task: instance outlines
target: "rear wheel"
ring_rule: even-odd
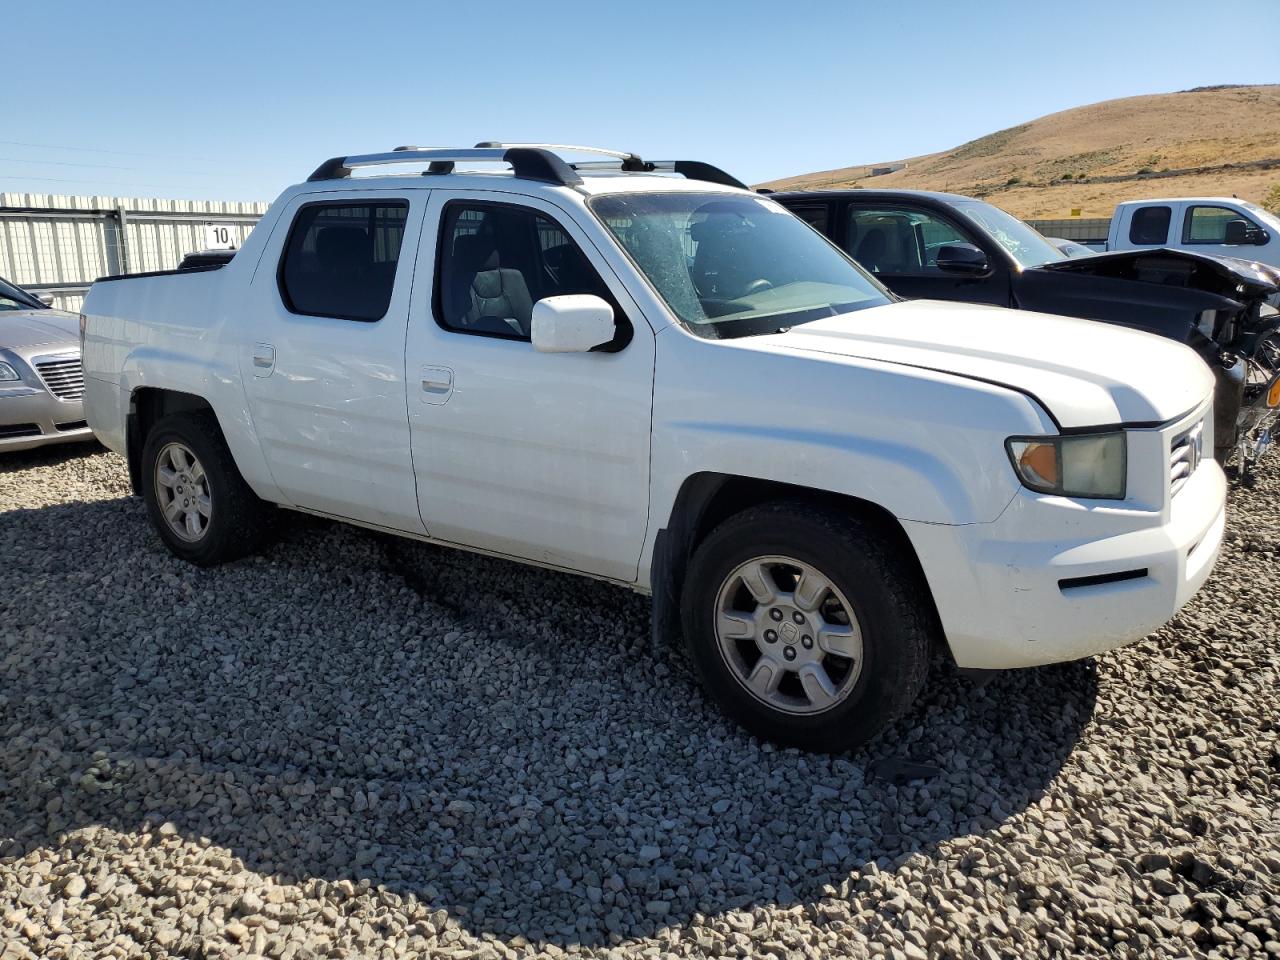
[[[270,507],[253,493],[241,476],[211,414],[185,413],[168,417],[156,425],[147,437],[142,456],[143,493],[151,520],[171,553],[197,565],[214,565],[238,559],[260,546],[269,529]]]
[[[784,745],[824,751],[844,751],[865,742],[911,706],[925,683],[933,620],[930,603],[917,573],[891,541],[857,518],[797,502],[758,506],[729,519],[713,531],[695,552],[681,597],[685,632],[703,681],[726,713],[757,735]]]

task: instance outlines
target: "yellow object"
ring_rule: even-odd
[[[1073,217],[1080,217],[1082,214],[1082,208],[1072,208],[1070,215]]]
[[[1019,458],[1019,462],[1024,468],[1043,481],[1046,486],[1057,486],[1059,480],[1056,448],[1052,445],[1047,443],[1029,443]]]
[[[1267,395],[1267,405],[1272,408],[1280,406],[1280,378],[1272,385]]]

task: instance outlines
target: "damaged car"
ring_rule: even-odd
[[[892,291],[903,298],[977,302],[1102,321],[1156,333],[1193,347],[1216,376],[1214,455],[1223,463],[1236,458],[1243,472],[1270,446],[1280,401],[1280,315],[1270,303],[1280,291],[1280,270],[1265,264],[1186,250],[1163,248],[1122,251],[1072,259],[1026,223],[985,201],[953,194],[920,191],[854,189],[771,194],[778,201],[837,244]]]

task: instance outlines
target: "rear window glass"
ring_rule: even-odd
[[[788,208],[796,215],[822,233],[826,233],[828,225],[828,211],[826,206],[814,206],[800,207],[792,206]]]
[[[292,226],[279,273],[280,289],[285,304],[292,313],[373,322],[385,316],[390,302],[409,204],[403,201],[380,201],[376,203],[329,203],[308,205],[301,209]]]
[[[1171,216],[1171,208],[1167,206],[1149,206],[1136,209],[1132,218],[1129,236],[1130,243],[1141,245],[1161,245],[1167,243]]]

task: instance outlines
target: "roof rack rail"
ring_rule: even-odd
[[[688,179],[714,183],[745,189],[750,189],[746,184],[719,168],[701,161],[643,161],[638,158],[633,166],[624,161],[620,168],[623,172],[672,172],[683,176]],[[618,164],[607,162],[583,162],[569,164],[574,170],[619,169]]]
[[[427,174],[445,174],[453,172],[457,163],[480,162],[500,162],[509,164],[515,176],[567,186],[575,186],[583,183],[578,170],[603,169],[619,169],[625,172],[672,172],[691,179],[748,189],[746,185],[719,168],[699,161],[645,161],[635,153],[572,145],[517,143],[482,141],[473,148],[422,148],[411,146],[396,147],[391,152],[331,158],[319,166],[308,178],[308,182],[348,178],[356,168],[401,163],[428,163]],[[558,151],[605,155],[611,160],[568,163],[558,155]]]
[[[557,155],[548,150],[522,147],[504,148],[498,147],[463,149],[412,149],[398,148],[390,152],[333,158],[324,162],[308,178],[308,182],[348,178],[356,168],[399,163],[429,163],[428,174],[442,174],[452,172],[456,163],[479,162],[502,162],[510,164],[515,176],[569,186],[581,184],[581,177]]]
[[[614,158],[621,163],[593,161],[569,163],[570,167],[576,170],[607,169],[620,169],[625,172],[673,172],[692,179],[746,189],[750,189],[746,184],[719,168],[705,162],[685,160],[665,161],[645,161],[637,153],[573,145],[521,143],[506,143],[494,141],[484,141],[476,144],[477,148],[492,148],[497,147],[537,149],[600,154]]]
[[[623,161],[642,162],[638,155],[631,152],[611,150],[612,149],[576,145],[541,143],[522,143],[491,141],[483,141],[476,144],[475,148],[535,149],[540,149],[555,152],[569,152],[598,154],[616,158]]]

